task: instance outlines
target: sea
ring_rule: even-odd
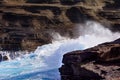
[[[75,25],[75,34],[78,36],[74,38],[70,38],[66,36],[62,36],[58,33],[57,32],[53,33],[53,39],[51,43],[40,46],[38,46],[36,50],[32,52],[24,51],[19,51],[15,53],[11,57],[12,52],[6,51],[0,51],[0,55],[1,53],[4,57],[5,55],[9,57],[9,60],[0,62],[0,80],[61,80],[59,69],[64,64],[62,63],[63,55],[69,52],[77,50],[83,50],[88,48],[93,47],[97,45],[105,42],[109,42],[119,38],[120,33],[111,31],[107,28],[106,28],[101,24],[97,22],[93,21],[86,21],[86,23],[84,24],[79,24]],[[20,55],[15,55],[18,54]]]

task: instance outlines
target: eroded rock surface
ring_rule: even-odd
[[[64,55],[63,57],[63,61],[64,65],[60,68],[60,72],[62,77],[62,80],[119,80],[120,78],[120,48],[120,39],[119,39],[115,40],[116,41],[101,44],[92,48],[87,49],[82,51],[76,51],[70,52]]]
[[[58,32],[62,35],[73,37],[73,29],[75,24],[80,23],[84,23],[84,21],[89,20],[94,20],[104,24],[107,28],[109,24],[109,28],[114,31],[120,31],[120,27],[119,29],[120,23],[120,8],[119,3],[120,5],[120,0],[78,0],[74,1],[66,0],[41,0],[0,0],[0,44],[1,50],[33,50],[38,46],[51,42],[52,36],[51,38],[51,33],[54,32]]]

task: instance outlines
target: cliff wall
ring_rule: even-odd
[[[119,5],[120,1],[118,0],[80,0],[72,1],[54,0],[50,0],[46,2],[46,0],[1,0],[0,3],[0,50],[31,50],[29,51],[36,49],[36,47],[47,43],[51,42],[52,38],[51,33],[58,32],[62,35],[67,36],[74,37],[73,29],[75,26],[76,25],[74,24],[83,23],[87,20],[93,20],[97,21],[101,23],[107,27],[114,31],[120,31],[120,7]]]

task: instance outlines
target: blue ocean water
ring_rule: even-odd
[[[15,60],[4,61],[0,63],[0,80],[60,80],[60,74],[58,70],[58,69],[62,64],[62,58],[63,54],[70,51],[82,49],[82,48],[81,44],[77,43],[77,41],[73,42],[75,40],[68,40],[64,39],[66,40],[55,41],[52,43],[46,45],[40,46],[33,52],[28,54],[22,55],[14,59]],[[73,43],[69,43],[68,45],[68,41],[70,41]],[[77,45],[76,47],[73,45]]]
[[[37,46],[39,47],[33,52],[22,55],[20,55],[13,59],[7,60],[9,61],[4,61],[0,62],[0,80],[61,80],[59,71],[58,70],[59,66],[60,68],[62,64],[62,59],[64,54],[68,52],[70,52],[76,50],[82,50],[87,48],[92,47],[98,44],[105,42],[111,41],[116,39],[119,38],[120,33],[113,33],[109,30],[105,28],[104,29],[102,25],[98,24],[100,23],[93,22],[89,21],[91,22],[87,22],[84,26],[78,25],[77,33],[81,35],[80,36],[74,39],[72,39],[65,37],[60,36],[58,33],[55,33],[53,36],[53,41],[52,43],[41,46]],[[21,53],[23,52],[18,52]],[[9,54],[8,52],[7,54]]]

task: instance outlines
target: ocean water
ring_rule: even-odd
[[[80,24],[76,25],[76,29],[77,28],[75,31],[78,36],[78,37],[74,39],[69,39],[71,38],[61,36],[57,33],[54,33],[53,38],[53,39],[52,43],[47,44],[42,46],[38,46],[36,50],[33,52],[28,53],[23,55],[20,55],[14,58],[15,59],[11,58],[9,59],[11,60],[5,61],[0,62],[0,80],[61,80],[59,71],[58,70],[59,66],[60,68],[62,64],[62,60],[63,56],[65,53],[77,50],[83,50],[87,48],[89,48],[101,43],[106,42],[112,41],[120,37],[120,33],[114,33],[109,30],[110,29],[105,28],[100,24],[96,22],[90,21],[89,21],[85,23],[87,24],[82,25]],[[6,55],[10,56],[10,53],[6,53]],[[23,52],[18,52],[21,53]]]

